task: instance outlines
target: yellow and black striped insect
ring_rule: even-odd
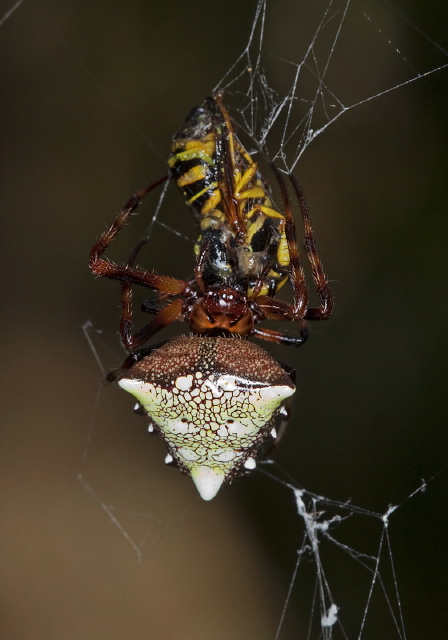
[[[283,172],[271,165],[283,202],[282,210],[276,209],[256,163],[238,139],[219,93],[191,111],[179,132],[174,136],[169,164],[171,177],[176,181],[199,222],[201,231],[195,248],[196,262],[193,280],[180,280],[133,266],[139,250],[134,251],[127,264],[117,265],[101,256],[144,196],[167,178],[163,178],[140,191],[127,202],[110,227],[93,245],[90,255],[90,267],[93,273],[119,281],[121,286],[121,341],[130,354],[125,363],[111,378],[136,397],[140,406],[151,421],[151,429],[164,440],[168,448],[167,461],[173,462],[191,476],[204,500],[213,498],[223,483],[254,466],[260,445],[277,437],[276,430],[286,417],[285,402],[296,390],[291,375],[261,348],[241,338],[254,337],[283,344],[298,346],[307,338],[306,321],[325,319],[332,313],[332,297],[315,245],[309,213],[302,190],[294,176],[287,176],[299,203],[303,222],[305,250],[320,300],[319,307],[309,308],[305,274],[300,262],[291,202]],[[132,285],[139,285],[158,292],[157,304],[144,309],[155,314],[153,319],[135,333],[133,328]],[[155,333],[176,320],[187,321],[192,335],[175,339],[159,347],[143,346]],[[299,324],[299,331],[289,334],[260,326],[264,320],[290,321]],[[287,281],[291,286],[292,302],[281,301],[276,294]]]
[[[234,133],[229,116],[218,95],[206,100],[203,106],[193,109],[188,116],[183,127],[174,137],[172,145],[172,155],[169,161],[171,173],[200,223],[201,233],[195,248],[196,257],[201,254],[201,246],[209,246],[207,263],[218,278],[233,279],[245,287],[248,297],[252,295],[254,287],[263,273],[264,279],[259,294],[273,296],[288,280],[290,259],[285,230],[285,216],[274,208],[256,164],[243,147]]]

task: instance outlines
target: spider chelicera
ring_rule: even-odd
[[[257,164],[238,140],[219,93],[191,111],[179,132],[174,136],[169,164],[170,174],[136,193],[119,212],[112,224],[92,246],[89,265],[94,274],[119,281],[121,286],[120,337],[125,348],[130,354],[123,366],[109,377],[137,398],[139,408],[151,419],[150,428],[164,440],[168,448],[167,462],[173,462],[191,476],[202,498],[208,501],[214,497],[224,482],[255,466],[257,452],[262,444],[276,438],[279,425],[283,427],[287,414],[285,403],[295,390],[292,374],[258,346],[244,339],[250,336],[286,345],[301,346],[307,337],[306,321],[328,318],[332,310],[332,297],[315,245],[310,217],[302,190],[294,175],[287,176],[299,203],[304,227],[304,244],[321,305],[315,308],[309,308],[305,273],[300,263],[291,203],[284,175],[276,166],[270,165],[280,190],[283,206],[280,212],[272,203],[267,184],[260,174]],[[125,264],[116,264],[101,257],[146,194],[169,178],[174,178],[200,224],[201,231],[195,248],[196,264],[192,281],[180,280],[134,266],[142,242]],[[157,292],[157,300],[141,307],[154,315],[153,319],[136,332],[133,328],[132,288],[135,284]],[[176,320],[187,322],[192,335],[174,339],[159,346],[144,346],[153,335]],[[301,329],[293,335],[259,326],[262,320],[296,321]],[[275,295],[289,281],[292,291],[292,303],[282,301]]]

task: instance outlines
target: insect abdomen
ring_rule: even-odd
[[[168,162],[171,172],[187,202],[199,214],[204,214],[215,208],[221,199],[218,182],[215,154],[216,147],[215,134],[213,130],[210,112],[201,106],[192,110],[188,116],[183,127],[175,136],[172,143],[171,156]]]

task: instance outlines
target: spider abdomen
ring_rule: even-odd
[[[224,481],[232,479],[243,468],[253,466],[258,448],[269,438],[278,421],[285,400],[295,392],[295,387],[289,375],[269,354],[256,345],[236,338],[189,337],[176,339],[160,347],[131,367],[119,381],[119,385],[135,397],[157,428],[157,432],[167,445],[169,452],[183,471],[190,474],[202,498],[208,501],[214,497]]]

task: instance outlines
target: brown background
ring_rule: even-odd
[[[123,357],[117,341],[118,286],[92,279],[85,264],[92,241],[131,191],[164,172],[169,140],[189,109],[211,91],[244,44],[252,21],[253,2],[122,2],[37,0],[25,2],[0,29],[2,109],[2,417],[1,637],[16,639],[180,638],[184,639],[274,638],[303,531],[289,490],[258,474],[223,491],[212,504],[200,503],[188,479],[163,465],[163,447],[145,434],[144,422],[130,413],[131,401],[114,387],[102,389],[84,477],[143,548],[143,564],[77,479],[101,376],[80,330],[87,319],[104,332],[96,341],[107,370],[117,365]],[[337,308],[330,322],[313,327],[310,342],[300,351],[271,351],[297,368],[300,392],[286,442],[274,455],[283,469],[312,491],[381,512],[402,501],[422,482],[442,470],[447,458],[446,414],[447,72],[440,72],[345,114],[311,146],[297,168],[314,216],[325,265],[334,283]],[[447,564],[446,519],[447,477],[444,471],[423,493],[405,503],[391,519],[390,532],[408,639],[442,637],[446,631]],[[325,565],[349,637],[356,637],[367,596],[368,578],[348,556],[328,554]],[[383,73],[386,87],[397,83],[398,72],[384,60],[363,50],[364,74],[350,76],[345,63],[358,62],[356,20],[344,35],[336,86],[349,97],[356,83],[366,83],[367,96]],[[296,60],[295,48],[308,41],[303,18],[311,3],[279,2],[268,21],[269,49]],[[190,245],[158,228],[146,260],[148,266],[185,278],[191,270]],[[380,22],[422,71],[444,61],[387,9]],[[304,637],[310,608],[310,585],[297,580],[281,639]],[[408,16],[442,45],[447,22],[446,4],[439,2],[424,10],[407,2]],[[353,519],[344,525],[345,541],[358,550],[377,553],[380,527],[368,518]],[[395,637],[382,608],[373,607],[364,638]],[[166,219],[193,237],[195,226],[178,203]],[[270,57],[267,72],[279,73]]]

